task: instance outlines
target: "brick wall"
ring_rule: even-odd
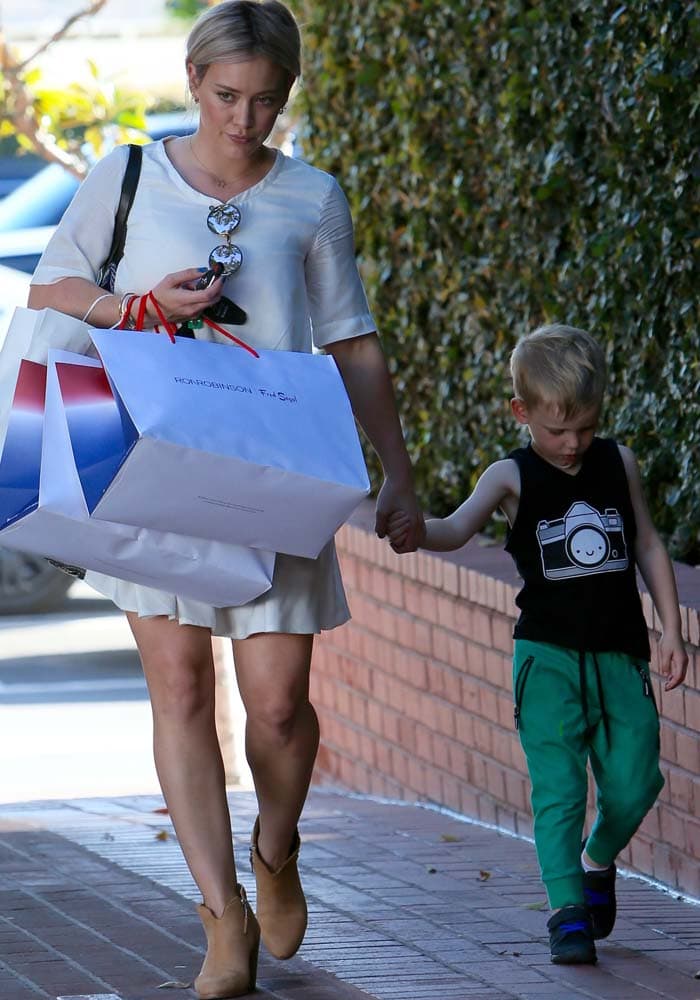
[[[514,598],[520,586],[511,561],[499,546],[481,545],[476,539],[458,553],[396,555],[372,533],[373,506],[368,502],[337,536],[338,551],[353,618],[347,626],[323,634],[316,646],[311,692],[321,720],[322,742],[315,778],[366,793],[408,800],[426,800],[514,831],[532,835],[528,773],[513,722],[511,671],[512,630],[516,615]],[[677,565],[684,629],[691,660],[685,687],[664,694],[657,671],[653,608],[647,595],[642,596],[653,649],[652,674],[661,716],[662,770],[667,781],[656,804],[620,861],[626,866],[700,898],[700,570]]]

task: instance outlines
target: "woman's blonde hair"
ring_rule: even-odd
[[[253,56],[264,56],[287,72],[291,84],[301,73],[301,45],[299,29],[293,16],[286,6],[278,0],[225,0],[202,14],[195,23],[187,39],[186,61],[194,66],[198,81],[202,79],[211,64],[219,62],[237,62]]]
[[[607,369],[604,353],[597,341],[587,331],[562,324],[552,324],[541,327],[521,339],[511,354],[510,365],[515,395],[531,408],[542,405],[554,407],[566,419],[594,405],[601,406],[606,383]]]

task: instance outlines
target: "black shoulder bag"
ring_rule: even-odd
[[[113,293],[116,270],[123,255],[127,230],[127,223],[139,180],[142,162],[142,146],[129,143],[129,154],[123,179],[120,198],[115,218],[115,224],[112,242],[107,258],[99,270],[97,282],[99,286]],[[83,568],[48,559],[47,561],[58,569],[79,579],[84,579],[86,573]]]
[[[112,243],[107,257],[99,270],[97,283],[101,287],[113,293],[117,267],[123,255],[126,237],[128,217],[132,206],[139,180],[142,161],[142,146],[129,143],[129,154],[126,169],[122,183],[121,194],[116,214]]]

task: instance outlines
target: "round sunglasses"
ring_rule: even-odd
[[[242,263],[243,257],[241,249],[236,244],[232,243],[232,235],[240,223],[241,217],[240,211],[235,205],[227,203],[211,206],[207,219],[207,226],[211,232],[224,238],[226,242],[213,248],[209,256],[209,267],[213,268],[218,264],[222,269],[221,274],[225,277],[237,272]]]

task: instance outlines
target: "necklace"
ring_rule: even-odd
[[[242,173],[233,181],[228,181],[220,177],[214,173],[205,165],[197,154],[193,145],[192,136],[189,136],[189,146],[193,156],[200,166],[212,180],[217,188],[224,189],[238,183],[244,178],[259,168],[257,162],[250,168]]]

